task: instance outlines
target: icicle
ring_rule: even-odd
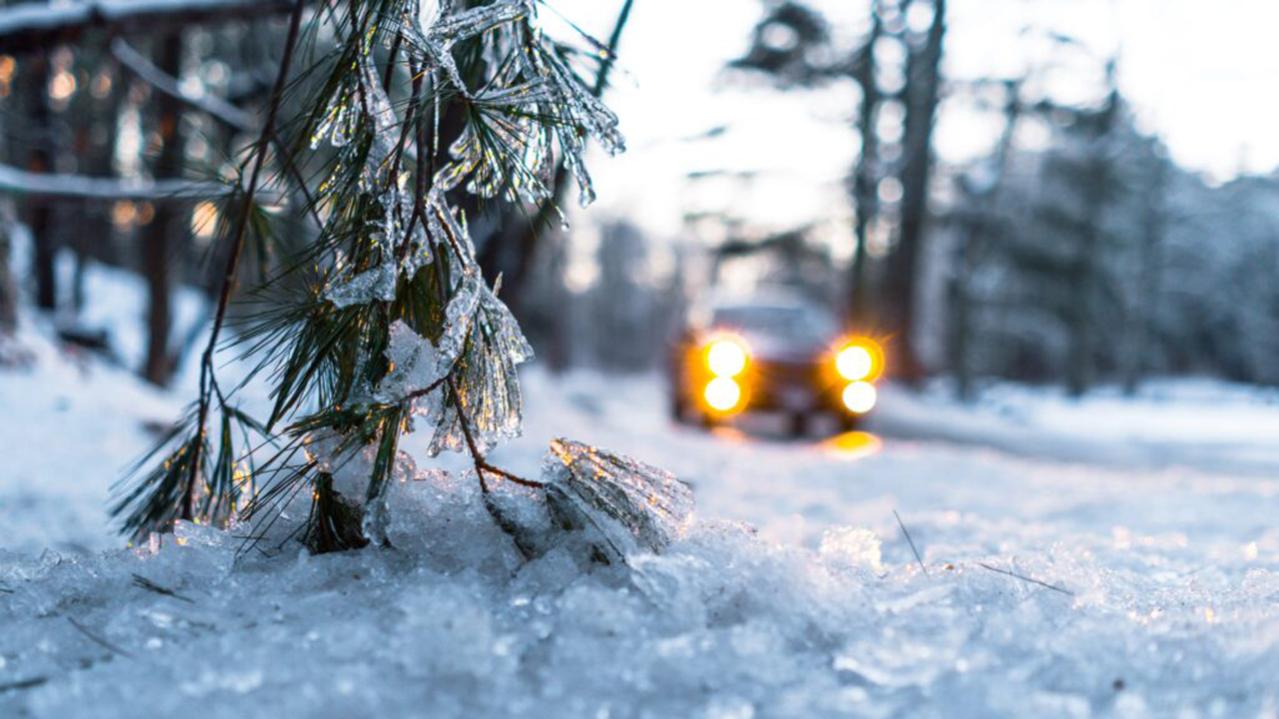
[[[542,478],[546,485],[548,505],[552,512],[571,526],[589,527],[598,530],[603,543],[600,547],[611,561],[625,562],[626,557],[645,552],[660,552],[684,533],[695,505],[690,488],[668,472],[592,446],[560,438],[552,441],[545,462]]]

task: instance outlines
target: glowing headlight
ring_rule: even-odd
[[[841,399],[845,407],[853,413],[862,414],[867,412],[875,406],[877,399],[877,390],[873,384],[863,381],[856,381],[847,385],[843,390]]]
[[[874,357],[869,349],[859,344],[855,344],[846,347],[838,352],[836,356],[836,368],[839,374],[846,380],[855,381],[866,379],[874,371],[875,365]]]
[[[708,348],[706,358],[707,365],[712,374],[718,377],[732,377],[738,375],[745,369],[748,359],[746,350],[741,343],[733,339],[715,339]]]
[[[719,376],[712,379],[706,386],[703,393],[705,401],[711,409],[721,412],[727,412],[737,407],[742,395],[741,387],[731,378]]]

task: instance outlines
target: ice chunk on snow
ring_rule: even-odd
[[[596,528],[604,542],[602,548],[611,560],[624,561],[627,556],[645,552],[660,552],[683,533],[690,519],[694,504],[691,489],[667,471],[589,445],[561,438],[552,441],[544,469],[548,504],[552,512],[568,524]]]
[[[882,574],[884,570],[882,563],[881,541],[875,533],[865,528],[849,527],[837,527],[824,532],[820,545],[821,556],[833,565],[841,565],[853,568],[865,568],[876,574]]]

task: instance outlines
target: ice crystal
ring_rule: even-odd
[[[664,470],[582,443],[561,438],[552,441],[543,472],[549,508],[566,524],[597,529],[602,541],[600,547],[611,561],[623,562],[629,556],[645,552],[660,552],[684,532],[691,518],[694,503],[691,490],[686,484]]]

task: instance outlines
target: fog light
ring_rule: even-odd
[[[864,414],[875,406],[877,399],[877,391],[874,385],[868,382],[858,381],[847,384],[842,393],[842,402],[849,411],[859,414]]]
[[[715,411],[727,412],[736,408],[741,399],[742,393],[741,388],[737,382],[727,377],[716,377],[707,384],[703,393],[704,398],[708,406]]]

